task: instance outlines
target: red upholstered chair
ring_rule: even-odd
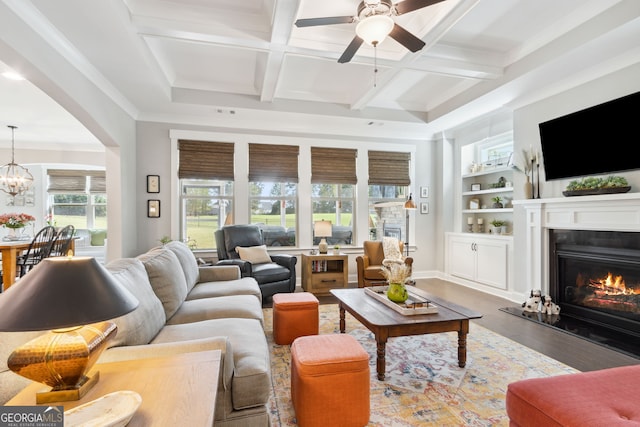
[[[376,285],[386,281],[385,277],[382,273],[382,263],[385,258],[384,254],[382,241],[365,241],[363,244],[364,255],[356,257],[357,268],[358,284],[359,288]],[[405,264],[411,268],[413,260],[410,256],[404,259]],[[404,250],[404,243],[399,240],[399,248],[401,254]]]

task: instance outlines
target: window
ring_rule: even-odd
[[[233,181],[197,180],[181,179],[181,218],[183,218],[181,231],[182,239],[194,249],[208,249],[215,248],[215,231],[219,229],[226,224],[232,224],[233,186]]]
[[[181,196],[180,202],[181,210],[180,220],[181,224],[180,239],[188,244],[192,249],[215,249],[215,231],[227,224],[233,224],[234,178],[234,144],[208,141],[200,141],[180,140],[178,145],[179,151],[179,173]]]
[[[49,195],[49,222],[58,227],[63,227],[67,225],[72,225],[77,229],[107,229],[107,204],[105,171],[53,170],[47,170],[49,182],[47,190]]]
[[[398,237],[398,233],[404,235],[405,214],[403,210],[404,203],[408,195],[407,190],[410,183],[409,168],[411,153],[375,151],[368,151],[369,173],[369,240],[382,240],[382,236]]]
[[[296,233],[297,219],[297,195],[299,147],[290,145],[249,144],[249,182],[250,188],[249,213],[250,223],[259,225],[262,230],[264,242],[268,246],[295,246],[297,241]]]
[[[357,182],[356,163],[357,150],[351,149],[312,147],[311,152],[312,175],[311,179],[312,185],[311,203],[312,207],[312,219],[310,227],[317,221],[323,220],[332,222],[332,236],[326,239],[329,245],[351,245],[355,239],[353,232],[355,225],[353,221],[355,217],[354,208],[356,204],[355,193],[355,186]],[[314,236],[313,244],[317,245],[321,238]]]

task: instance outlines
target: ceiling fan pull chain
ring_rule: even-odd
[[[378,71],[377,62],[377,42],[373,42],[374,52],[374,87],[377,87],[377,75]]]

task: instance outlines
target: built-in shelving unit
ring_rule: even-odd
[[[513,191],[512,181],[513,169],[509,167],[495,167],[477,172],[463,175],[461,180],[462,190],[462,207],[461,211],[463,219],[462,228],[463,232],[488,233],[495,234],[495,230],[490,224],[492,220],[497,219],[507,221],[507,230],[510,231],[511,220],[513,209],[511,204]],[[501,197],[503,208],[493,208],[493,197]],[[503,186],[496,188],[502,177]],[[468,229],[471,224],[471,231]]]

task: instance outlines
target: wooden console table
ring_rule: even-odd
[[[52,406],[63,405],[65,411],[103,396],[112,392],[125,390],[136,391],[142,398],[142,403],[129,423],[128,427],[143,426],[174,425],[213,426],[221,354],[220,350],[214,350],[180,354],[173,356],[98,364],[93,368],[100,371],[100,380],[80,401],[47,403],[42,405]],[[8,402],[6,406],[35,405],[35,393],[43,389],[44,385],[37,383],[32,383]]]

